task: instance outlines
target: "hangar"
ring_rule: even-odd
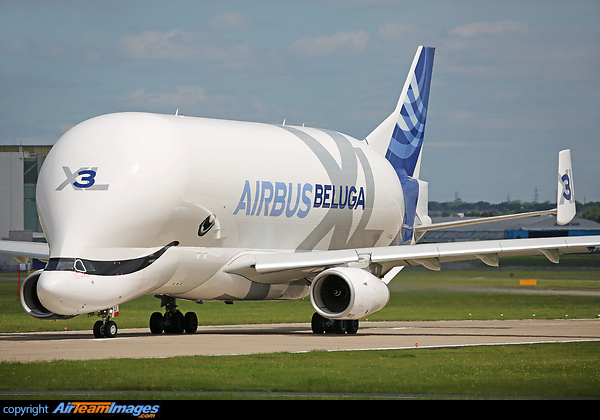
[[[38,217],[36,203],[36,188],[39,171],[44,160],[52,146],[0,146],[0,240],[36,241],[45,242],[45,238]],[[19,266],[14,259],[8,256],[0,255],[0,271],[17,270]],[[27,269],[38,268],[34,266]]]

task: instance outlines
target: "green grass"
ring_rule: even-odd
[[[564,318],[596,318],[600,312],[600,296],[589,296],[546,294],[529,294],[524,292],[535,291],[543,292],[576,291],[580,292],[600,290],[600,270],[543,270],[521,269],[519,270],[474,270],[435,272],[419,270],[405,270],[390,284],[391,296],[390,302],[386,308],[370,317],[369,320],[418,320],[501,319],[527,319],[532,317],[549,319]],[[537,279],[537,286],[519,286],[519,279]]]
[[[153,391],[144,398],[152,398],[154,394],[167,391],[278,392],[385,394],[414,394],[434,396],[567,397],[600,397],[600,343],[578,343],[456,348],[433,350],[419,349],[409,350],[290,354],[286,353],[216,357],[180,357],[165,359],[127,359],[68,362],[0,363],[0,390],[91,390],[111,392],[110,390]]]

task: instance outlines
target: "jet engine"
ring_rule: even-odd
[[[310,293],[311,303],[318,314],[328,319],[358,319],[382,309],[388,302],[390,297],[389,290],[384,282],[368,272],[358,268],[339,267],[325,270],[316,277],[312,283]]]
[[[53,313],[44,307],[40,301],[37,292],[37,286],[39,278],[43,270],[38,270],[27,277],[21,286],[21,301],[22,305],[28,314],[36,318],[49,320],[68,319],[75,317],[71,315],[61,315]]]

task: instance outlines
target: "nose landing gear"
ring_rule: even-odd
[[[98,312],[97,315],[103,319],[96,322],[93,327],[93,333],[95,338],[113,338],[117,336],[118,328],[116,322],[109,319],[112,317],[118,315],[118,307],[116,307],[103,310]],[[92,316],[93,314],[88,315]]]
[[[184,315],[181,311],[177,310],[176,299],[165,295],[156,295],[156,297],[161,299],[161,307],[167,307],[164,315],[159,312],[155,312],[151,315],[149,324],[150,330],[153,334],[161,334],[163,331],[168,334],[180,334],[184,332],[191,334],[196,332],[198,325],[198,320],[196,314],[193,312],[188,312]]]

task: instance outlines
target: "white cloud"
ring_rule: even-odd
[[[174,38],[181,32],[177,30],[173,30],[168,32],[152,31],[146,31],[138,35],[125,35],[120,39],[119,44],[124,52],[134,58],[139,59],[181,59],[189,57],[192,51],[174,42]]]
[[[476,22],[470,23],[456,27],[447,32],[449,36],[443,40],[443,46],[445,50],[454,52],[480,50],[484,55],[493,55],[498,56],[507,52],[509,48],[511,54],[515,48],[519,48],[526,42],[525,39],[529,40],[531,31],[528,25],[522,21],[510,21],[486,22]]]
[[[488,78],[497,77],[530,82],[580,81],[598,79],[599,50],[600,27],[588,28],[531,28],[525,23],[514,21],[484,23],[480,22],[466,24],[450,30],[440,49],[446,58],[445,69],[450,73]]]
[[[415,25],[395,23],[391,22],[379,28],[378,33],[379,37],[386,43],[401,43],[406,42],[406,37],[413,35],[419,32],[419,31]]]
[[[125,110],[148,112],[169,113],[174,114],[177,109],[181,115],[204,117],[233,119],[253,121],[259,121],[263,118],[270,118],[269,110],[270,105],[260,100],[236,94],[229,95],[223,94],[211,94],[201,87],[192,85],[177,85],[164,87],[140,88],[118,98],[121,103],[125,105]]]
[[[512,33],[524,35],[529,33],[529,27],[526,23],[518,21],[512,21],[489,22],[476,22],[456,27],[449,32],[453,35],[469,38],[489,35],[492,36],[499,36]]]
[[[165,109],[172,107],[178,108],[191,107],[197,104],[207,101],[207,96],[203,88],[195,86],[174,86],[171,90],[159,92],[146,89],[138,89],[130,93],[119,98],[121,101],[141,107],[150,107],[154,108],[159,107]]]
[[[353,55],[361,53],[365,50],[369,35],[363,30],[355,31],[341,31],[336,33],[331,36],[324,36],[315,38],[311,36],[306,36],[301,39],[294,42],[290,48],[296,52],[306,56],[315,57],[330,55]]]
[[[214,60],[238,62],[249,57],[249,46],[243,43],[222,46],[208,41],[207,37],[203,33],[172,30],[167,32],[155,31],[145,31],[138,35],[125,35],[118,42],[121,51],[131,58],[142,60],[170,60],[174,61],[195,60]]]

